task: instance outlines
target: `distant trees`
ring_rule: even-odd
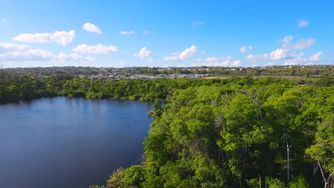
[[[21,100],[27,100],[40,97],[58,96],[79,97],[85,97],[91,99],[110,98],[149,101],[153,101],[157,99],[165,100],[169,98],[176,89],[181,89],[196,85],[205,85],[220,82],[220,80],[211,80],[189,79],[169,80],[165,79],[153,80],[96,80],[76,78],[60,77],[51,77],[17,76],[0,74],[0,103]]]
[[[47,67],[25,68],[17,68],[1,69],[13,75],[18,76],[33,76],[46,77],[61,76],[69,78],[77,77],[94,79],[119,78],[123,79],[128,78],[132,75],[148,75],[153,76],[162,75],[185,74],[183,75],[192,74],[199,74],[211,76],[274,76],[296,77],[300,76],[307,77],[334,77],[334,65],[312,65],[308,66],[302,65],[297,65],[293,66],[289,65],[286,66],[278,66],[256,67],[180,67],[165,68],[151,67],[138,67],[116,68],[107,68],[85,67]]]
[[[0,102],[7,102],[53,96],[84,97],[93,99],[108,98],[150,101],[155,102],[152,114],[154,118],[150,131],[145,141],[145,154],[146,160],[140,165],[135,165],[125,169],[119,169],[107,180],[107,187],[266,187],[321,187],[330,188],[334,187],[334,83],[332,78],[312,78],[298,79],[235,77],[227,79],[189,79],[127,80],[108,80],[104,79],[96,80],[58,76],[43,77],[29,76],[17,76],[0,71]]]

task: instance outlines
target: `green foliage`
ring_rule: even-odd
[[[157,118],[159,118],[161,115],[163,111],[162,107],[161,106],[161,102],[157,99],[155,99],[153,106],[152,117]]]
[[[163,109],[163,113],[152,123],[150,132],[145,142],[145,153],[147,158],[142,167],[146,169],[140,187],[258,187],[259,185],[271,187],[305,187],[312,185],[321,186],[321,175],[318,171],[314,175],[312,166],[319,160],[324,164],[326,173],[330,173],[332,168],[333,150],[332,143],[334,135],[332,131],[333,119],[329,112],[333,109],[333,99],[332,86],[308,86],[284,80],[242,78],[244,79],[232,79],[226,82],[195,86],[180,90],[176,90]],[[287,163],[288,159],[290,164],[289,177],[291,181],[287,182]],[[287,145],[291,146],[290,156],[287,160]]]
[[[316,133],[315,139],[315,143],[309,147],[306,151],[313,159],[319,161],[329,173],[334,173],[334,114],[333,112],[329,112],[328,114],[323,115],[323,120],[318,127],[318,131]]]
[[[154,102],[152,114],[154,118],[150,131],[145,141],[145,153],[146,159],[142,165],[135,165],[128,168],[118,170],[107,180],[107,187],[239,187],[256,187],[266,184],[270,187],[307,187],[311,185],[315,187],[321,187],[324,175],[327,179],[334,170],[334,87],[330,78],[324,85],[308,79],[300,81],[269,78],[252,78],[246,77],[225,79],[182,79],[170,80],[166,79],[152,80],[93,80],[67,77],[61,78],[50,77],[38,78],[30,76],[18,77],[7,75],[0,75],[0,102],[7,102],[53,96],[85,97],[92,99],[106,98],[150,101]],[[323,171],[323,176],[318,169],[314,172],[314,166],[320,166]],[[288,145],[290,157],[287,158]],[[289,161],[289,179],[287,176]],[[328,179],[327,183],[334,182]]]
[[[267,183],[269,188],[284,188],[286,187],[284,182],[283,182],[280,180],[276,178],[272,178],[268,177],[266,179],[266,183]]]
[[[123,180],[125,176],[125,170],[121,168],[119,169],[118,169],[111,175],[113,176],[110,176],[107,182],[107,188],[120,188],[125,187],[125,182],[124,184]]]
[[[219,81],[211,80],[187,79],[171,80],[164,79],[154,80],[93,80],[77,78],[59,77],[44,77],[42,78],[30,76],[22,76],[24,77],[1,74],[0,77],[0,102],[2,103],[15,101],[32,99],[40,97],[62,96],[75,97],[85,97],[91,99],[110,98],[149,101],[154,101],[158,99],[164,100],[169,98],[175,90],[182,89],[193,86],[204,85],[209,85]]]
[[[140,187],[141,184],[144,180],[145,175],[145,171],[143,167],[139,165],[134,165],[129,168],[125,170],[123,179],[122,180],[123,184],[124,182],[125,187]]]
[[[290,181],[289,188],[305,188],[309,187],[309,186],[306,180],[303,176],[298,176],[296,179],[291,182]]]

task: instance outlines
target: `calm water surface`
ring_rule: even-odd
[[[151,108],[151,104],[147,103],[128,101],[99,100],[73,99],[62,97],[55,98],[45,98],[23,103],[0,105],[0,187],[7,188],[84,188],[92,184],[104,184],[107,178],[116,168],[128,166],[139,162],[143,152],[143,142],[152,120],[146,114]]]

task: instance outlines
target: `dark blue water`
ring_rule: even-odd
[[[0,188],[85,188],[92,184],[104,184],[108,177],[116,169],[120,167],[126,167],[132,164],[139,163],[143,152],[143,142],[152,120],[146,115],[151,108],[151,104],[131,101],[98,100],[74,99],[62,97],[37,99],[31,102],[0,105]]]

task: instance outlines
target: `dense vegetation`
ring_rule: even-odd
[[[206,85],[210,85],[217,82],[221,82],[221,80],[204,80],[186,79],[170,80],[166,79],[152,80],[96,80],[76,78],[60,76],[46,77],[24,76],[13,76],[9,74],[0,74],[0,103],[32,99],[40,97],[65,96],[72,97],[84,97],[92,99],[109,98],[149,101],[153,101],[156,99],[166,99],[177,89],[182,89],[193,86]]]
[[[129,76],[138,74],[153,75],[151,76],[162,74],[168,75],[173,74],[205,74],[212,77],[233,76],[309,76],[313,77],[324,76],[334,76],[334,65],[317,65],[307,66],[296,65],[294,66],[278,66],[256,67],[181,67],[161,68],[155,67],[151,68],[149,67],[138,67],[116,68],[107,68],[85,67],[53,67],[19,68],[13,68],[3,69],[13,75],[17,75],[21,76],[24,75],[29,76],[33,75],[38,76],[53,76],[57,75],[80,76],[90,78],[109,78],[118,75],[123,77],[121,78],[126,78]]]
[[[186,89],[176,91],[160,116],[156,116],[145,144],[146,160],[140,165],[135,165],[127,169],[120,169],[113,174],[108,181],[108,187],[264,187],[268,185],[272,187],[334,187],[334,86],[319,86],[297,83],[291,81],[267,79],[235,79],[223,84],[216,83],[209,86],[190,87]]]
[[[334,187],[334,81],[329,78],[288,80],[276,78],[238,78],[206,80],[202,79],[154,80],[94,80],[66,77],[37,77],[31,76],[17,77],[3,72],[0,76],[0,101],[5,102],[59,95],[74,97],[101,98],[111,98],[155,101],[153,116],[155,120],[152,124],[149,134],[145,142],[145,153],[146,159],[139,165],[134,165],[126,169],[118,169],[107,182],[107,187],[242,187]],[[157,99],[164,99],[167,103],[162,107]]]

